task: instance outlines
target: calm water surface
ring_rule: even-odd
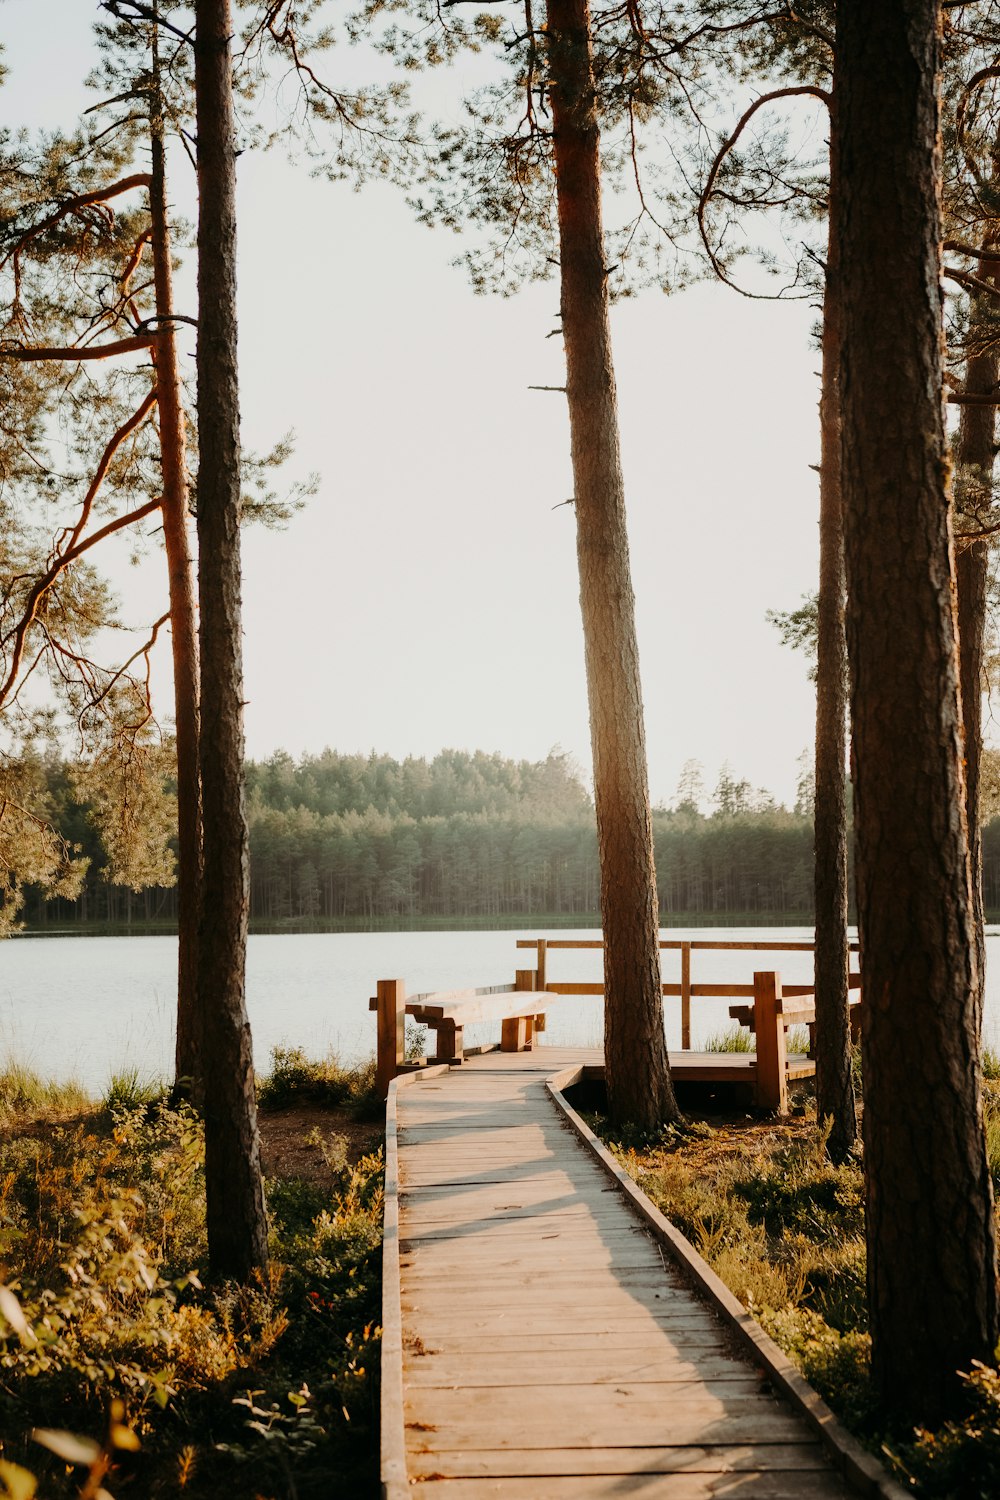
[[[75,1078],[93,1092],[100,1092],[114,1072],[130,1067],[149,1077],[168,1077],[172,1070],[175,989],[176,939],[169,937],[31,937],[0,944],[0,1062],[13,1059],[58,1080]],[[511,982],[515,968],[532,966],[534,955],[516,949],[517,931],[253,935],[248,947],[247,996],[257,1067],[266,1070],[274,1046],[297,1046],[316,1056],[332,1049],[351,1060],[374,1052],[375,1026],[367,1004],[379,977],[404,977],[409,993]],[[788,982],[811,978],[811,954],[693,953],[693,981],[749,980],[754,967],[779,969]],[[555,1045],[597,1045],[603,1028],[600,1000],[569,996],[550,1012],[546,1040]],[[763,941],[811,939],[810,929],[708,929],[670,930],[669,938]],[[988,935],[987,1039],[995,1046],[1000,1038],[1000,930]],[[549,954],[549,979],[600,979],[600,954],[593,952]],[[728,1023],[728,1000],[693,1000],[693,1045]],[[666,999],[668,1045],[680,1045],[679,999]],[[664,952],[664,980],[679,979],[679,955]],[[592,930],[545,934],[554,937],[596,937]],[[477,1040],[469,1028],[467,1043]]]

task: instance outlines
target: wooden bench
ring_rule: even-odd
[[[770,971],[754,973],[754,1004],[730,1006],[728,1014],[756,1034],[755,1102],[761,1108],[781,1114],[788,1112],[788,1078],[815,1076],[814,1058],[815,994],[783,994],[780,974]],[[810,1030],[810,1054],[804,1057],[787,1054],[786,1031],[794,1025],[807,1025]],[[860,1023],[860,996],[850,1001],[852,1039],[857,1040]],[[860,974],[850,973],[848,986],[853,989],[860,987]]]
[[[408,1063],[405,1054],[405,1017],[409,1016],[435,1033],[436,1054],[431,1061],[435,1064],[461,1064],[464,1054],[464,1028],[469,1025],[496,1020],[501,1021],[501,1051],[532,1050],[535,1033],[544,1030],[546,1007],[558,997],[546,991],[535,991],[535,970],[517,970],[514,986],[498,986],[419,994],[407,998],[404,980],[378,980],[377,995],[369,1000],[370,1010],[377,1011],[377,1083],[384,1096],[393,1078],[423,1063]]]

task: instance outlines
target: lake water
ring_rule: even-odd
[[[115,1071],[135,1067],[146,1078],[168,1078],[172,1073],[175,989],[176,939],[169,937],[20,937],[0,945],[0,1062],[13,1059],[59,1081],[75,1078],[92,1092],[100,1092]],[[409,993],[511,982],[516,968],[533,966],[534,954],[516,949],[517,931],[252,935],[248,946],[247,995],[257,1069],[266,1070],[274,1046],[298,1046],[317,1057],[334,1048],[346,1061],[372,1054],[375,1046],[375,1019],[367,1007],[379,977],[404,977]],[[810,953],[693,953],[693,982],[749,981],[754,968],[776,967],[787,982],[811,979]],[[567,996],[550,1012],[546,1040],[553,1045],[597,1045],[602,1033],[602,1004],[598,998]],[[810,929],[700,929],[673,929],[663,937],[737,941],[810,940]],[[600,952],[550,952],[548,979],[600,980]],[[986,1039],[996,1046],[1000,1027],[1000,930],[989,934]],[[692,1045],[728,1024],[728,999],[692,1000]],[[680,1047],[679,999],[665,999],[668,1045]],[[664,980],[679,980],[679,954],[664,952]],[[595,938],[594,930],[545,933],[552,938]],[[467,1044],[478,1039],[469,1028]]]

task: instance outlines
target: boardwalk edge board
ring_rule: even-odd
[[[406,1462],[402,1362],[402,1329],[399,1242],[399,1191],[397,1113],[397,1090],[421,1079],[449,1073],[448,1066],[431,1066],[416,1072],[403,1074],[390,1083],[386,1104],[382,1290],[382,1329],[380,1371],[380,1475],[382,1500],[408,1500],[411,1495]]]
[[[552,1074],[547,1081],[548,1093],[566,1120],[606,1170],[694,1284],[735,1332],[756,1365],[763,1367],[772,1382],[816,1430],[849,1484],[860,1494],[882,1500],[904,1500],[909,1492],[892,1478],[874,1456],[854,1438],[773,1340],[769,1337],[680,1231],[671,1224],[617,1161],[565,1098],[564,1091],[587,1078],[604,1077],[603,1067],[577,1065]]]

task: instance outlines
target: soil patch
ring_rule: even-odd
[[[269,1177],[299,1178],[321,1187],[334,1187],[336,1167],[346,1163],[355,1164],[364,1156],[376,1150],[381,1141],[381,1130],[375,1122],[358,1122],[348,1110],[311,1104],[304,1104],[276,1110],[260,1111],[258,1115],[264,1174]]]

